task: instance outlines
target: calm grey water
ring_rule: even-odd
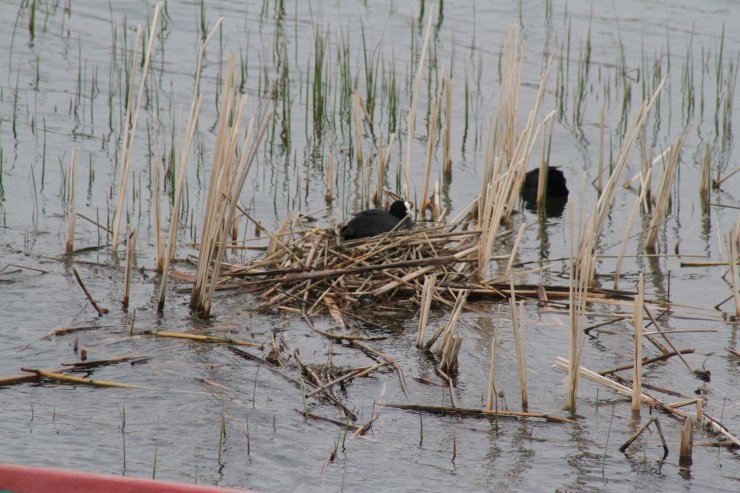
[[[377,401],[450,404],[444,388],[420,382],[417,377],[436,381],[432,362],[414,347],[417,319],[388,316],[361,328],[366,334],[389,336],[375,345],[405,369],[410,395],[405,399],[395,374],[386,370],[348,384],[340,395],[365,423],[378,409],[381,415],[368,435],[350,441],[335,424],[303,420],[301,390],[282,377],[219,346],[127,335],[135,311],[135,330],[155,329],[229,334],[267,344],[274,334],[309,362],[347,367],[371,363],[360,352],[319,338],[294,316],[256,313],[254,296],[232,292],[217,295],[211,321],[194,321],[187,307],[188,295],[174,282],[163,314],[156,314],[152,202],[148,165],[156,113],[159,142],[168,153],[177,123],[189,109],[202,18],[208,29],[223,15],[223,25],[209,45],[202,80],[204,104],[190,166],[178,257],[193,256],[205,200],[220,77],[226,55],[235,52],[243,65],[251,115],[265,102],[266,88],[287,63],[289,96],[275,107],[291,119],[282,140],[277,129],[254,165],[242,198],[265,225],[275,226],[292,211],[317,211],[322,224],[340,223],[358,205],[355,170],[348,157],[351,136],[344,135],[338,121],[339,51],[348,45],[351,77],[367,100],[363,45],[376,62],[380,88],[385,73],[395,70],[399,87],[399,126],[403,130],[423,22],[419,2],[284,2],[206,2],[170,2],[155,50],[135,147],[127,210],[139,233],[136,271],[128,312],[121,309],[122,264],[104,247],[64,260],[64,182],[73,149],[78,148],[77,211],[108,224],[116,200],[125,78],[137,26],[148,27],[153,2],[37,2],[31,34],[31,5],[0,1],[0,268],[12,263],[46,272],[7,267],[0,275],[0,377],[19,375],[21,367],[56,369],[77,358],[76,342],[93,360],[130,352],[150,356],[146,364],[105,366],[86,376],[144,386],[138,389],[108,389],[49,384],[0,387],[0,461],[48,466],[276,491],[738,491],[740,463],[736,450],[697,445],[690,470],[677,467],[679,421],[658,412],[671,454],[662,463],[659,436],[653,431],[623,455],[617,449],[639,425],[630,417],[630,402],[590,382],[581,382],[577,425],[439,417],[376,407]],[[522,120],[530,109],[547,54],[556,53],[541,114],[561,108],[553,128],[551,161],[564,167],[578,211],[589,212],[595,203],[600,111],[605,113],[606,159],[618,150],[623,108],[635,109],[664,73],[670,76],[646,128],[646,153],[656,157],[688,127],[669,218],[661,230],[661,252],[679,251],[684,257],[629,258],[623,267],[623,288],[632,289],[639,271],[645,271],[648,298],[670,298],[678,307],[663,319],[664,329],[712,331],[676,333],[675,346],[697,350],[686,358],[693,367],[711,370],[711,382],[696,380],[678,360],[646,368],[644,381],[706,398],[705,412],[720,419],[736,437],[740,432],[739,360],[724,349],[738,349],[738,326],[713,307],[732,294],[722,267],[682,267],[680,262],[727,259],[725,237],[739,217],[740,174],[712,192],[709,213],[702,212],[697,188],[706,145],[712,144],[712,175],[725,175],[738,165],[732,131],[738,115],[733,102],[738,59],[740,11],[733,1],[446,2],[433,32],[432,54],[453,77],[453,181],[442,193],[453,214],[465,207],[477,192],[486,126],[499,94],[499,51],[509,25],[519,23],[526,43],[521,106]],[[551,367],[556,356],[567,356],[567,315],[530,304],[526,311],[530,410],[559,413],[565,398],[565,376]],[[464,340],[456,392],[462,407],[484,404],[494,307],[482,305],[462,318]],[[514,219],[529,224],[518,256],[522,262],[568,257],[568,232],[563,218],[539,219],[527,211]],[[630,361],[633,344],[628,324],[613,324],[608,331],[586,339],[582,365],[597,371]],[[605,228],[597,271],[607,287],[636,191],[622,189]],[[317,33],[326,40],[331,123],[320,139],[313,131],[311,93]],[[507,307],[503,307],[497,381],[509,409],[520,409],[515,353]],[[426,81],[422,89],[413,150],[415,195],[421,194],[428,100]],[[329,151],[338,158],[337,201],[331,210],[324,209],[324,162]],[[89,223],[78,218],[77,248],[107,244],[110,240]],[[76,266],[96,299],[111,312],[100,318],[85,300],[71,273]],[[582,102],[577,102],[578,67],[589,43],[592,54]],[[387,94],[379,89],[377,127],[388,135]],[[308,399],[311,412],[339,419],[332,405]],[[59,326],[92,327],[74,334],[46,337]],[[717,437],[699,429],[694,443],[716,443]],[[404,156],[399,146],[391,158],[391,176]],[[639,234],[627,249],[628,256],[642,252]],[[635,151],[627,176],[638,172],[640,151]],[[603,321],[607,308],[598,307],[589,324]],[[546,282],[564,285],[568,280],[550,274]],[[440,7],[426,2],[424,16]],[[469,96],[467,118],[464,110],[466,80]],[[574,108],[581,104],[583,116],[577,123]],[[328,319],[315,320],[324,329],[332,326]],[[338,442],[334,462],[325,461]]]

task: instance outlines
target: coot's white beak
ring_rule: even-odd
[[[411,203],[408,201],[404,201],[404,204],[406,208],[406,215],[410,217],[412,217],[412,213],[411,212],[413,207]]]

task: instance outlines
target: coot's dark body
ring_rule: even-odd
[[[341,235],[343,239],[348,240],[379,235],[395,229],[409,229],[413,224],[405,201],[399,200],[392,203],[388,212],[381,209],[372,209],[363,211],[355,215],[341,230]]]
[[[566,184],[566,180],[562,171],[556,167],[548,167],[547,187],[545,194],[545,198],[567,198],[569,193]],[[521,195],[525,201],[536,201],[539,178],[539,168],[527,171],[521,191]]]

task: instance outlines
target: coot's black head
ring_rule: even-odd
[[[411,206],[409,202],[401,200],[397,200],[392,203],[389,209],[389,213],[399,219],[404,219],[411,216]]]

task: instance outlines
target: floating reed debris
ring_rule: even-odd
[[[472,408],[434,406],[411,404],[404,404],[386,403],[382,406],[405,410],[411,410],[436,414],[441,414],[478,417],[500,417],[523,418],[535,418],[544,419],[548,422],[563,423],[575,423],[575,420],[546,413],[513,411],[491,410]]]
[[[137,388],[142,388],[139,385],[115,382],[103,380],[96,380],[84,378],[43,370],[31,368],[21,368],[21,371],[32,373],[40,378],[44,378],[64,383],[81,384],[104,387]]]

